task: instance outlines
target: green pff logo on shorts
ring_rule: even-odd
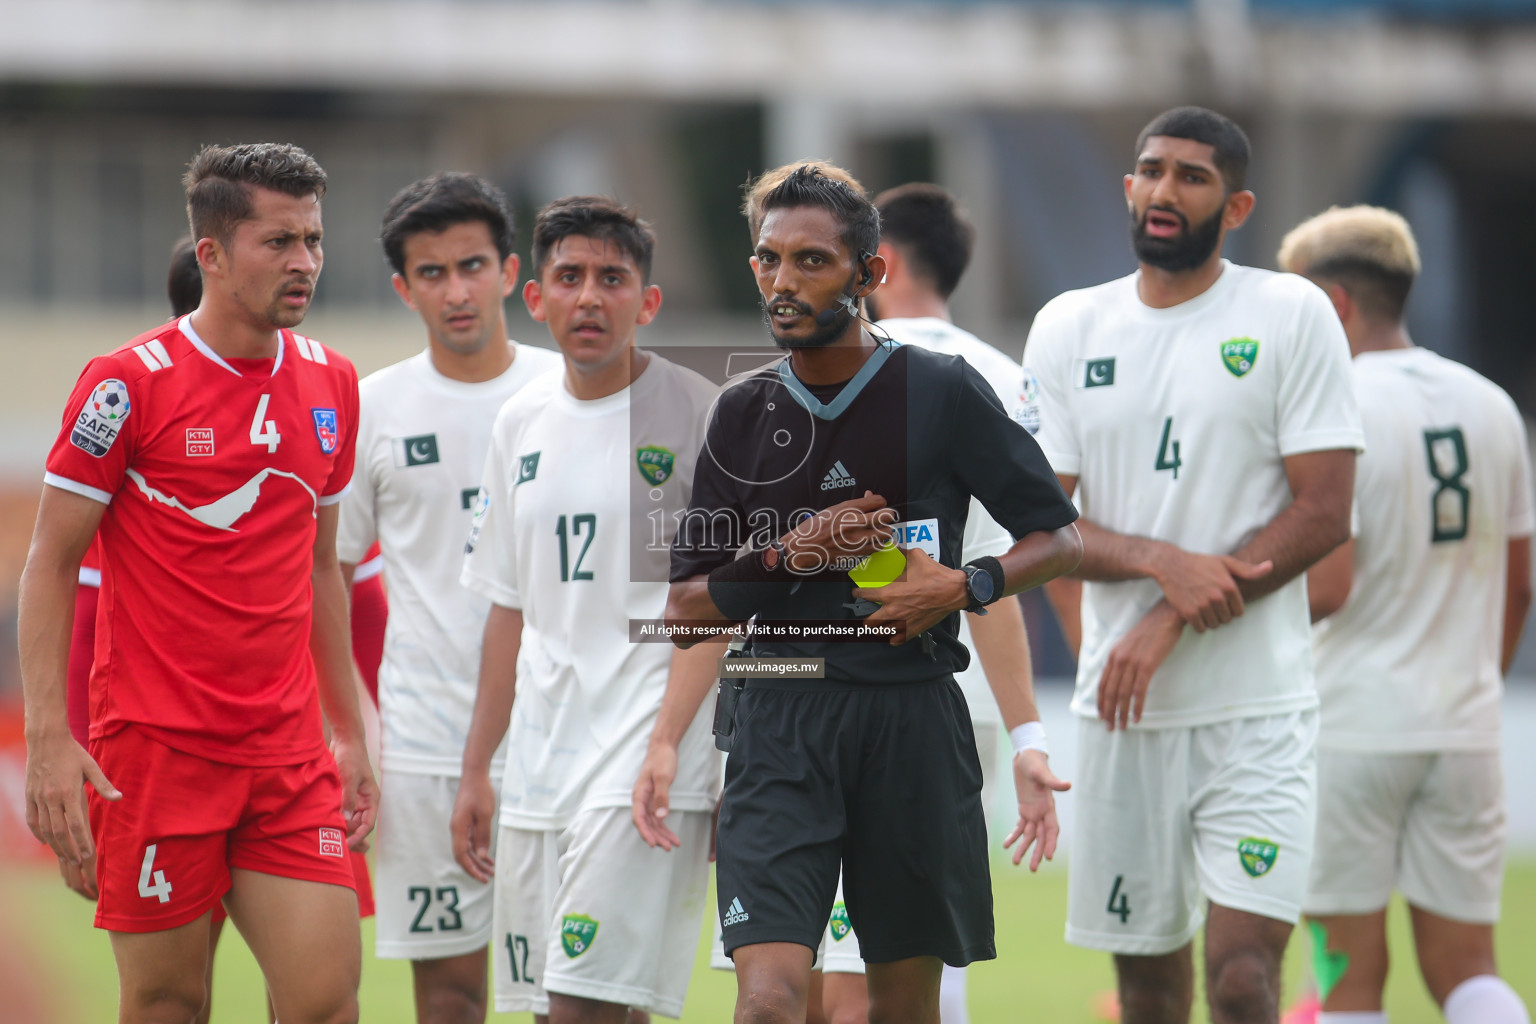
[[[643,478],[653,486],[661,486],[672,474],[675,463],[675,455],[664,447],[652,445],[636,448],[636,459],[637,467]]]
[[[1239,841],[1237,848],[1243,868],[1251,876],[1257,878],[1266,875],[1273,867],[1279,852],[1278,845],[1268,840],[1251,837]]]
[[[561,938],[563,949],[568,957],[574,959],[588,950],[594,941],[600,923],[586,915],[568,914],[562,919]]]
[[[834,941],[842,941],[851,931],[851,926],[844,902],[837,902],[833,908],[829,923],[830,930]]]
[[[1251,370],[1256,361],[1260,343],[1255,339],[1244,337],[1238,337],[1222,343],[1220,350],[1223,364],[1233,375],[1240,378]]]

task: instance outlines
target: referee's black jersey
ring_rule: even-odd
[[[872,491],[898,513],[900,543],[924,549],[949,568],[963,564],[962,543],[970,496],[975,495],[992,516],[1014,536],[1064,527],[1078,516],[1031,434],[1006,414],[990,384],[961,358],[899,344],[879,350],[850,382],[809,388],[792,375],[788,359],[727,383],[717,402],[697,465],[691,505],[678,529],[670,555],[673,582],[708,572],[738,557],[743,544],[758,551],[805,516]],[[966,668],[970,654],[958,640],[958,612],[931,629],[936,647],[913,641],[894,647],[887,642],[797,642],[753,640],[753,652],[761,656],[825,658],[827,679],[873,683],[904,683],[939,678]],[[859,617],[847,565],[832,559],[822,572],[767,585],[759,621],[850,620]]]

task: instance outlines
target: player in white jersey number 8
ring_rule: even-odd
[[[1521,998],[1497,975],[1493,936],[1501,895],[1505,826],[1499,731],[1501,678],[1514,656],[1531,599],[1530,539],[1533,523],[1525,423],[1508,395],[1470,369],[1412,344],[1403,322],[1404,306],[1421,264],[1407,221],[1386,209],[1332,209],[1295,228],[1283,242],[1278,262],[1324,287],[1341,319],[1354,357],[1353,372],[1369,446],[1359,465],[1355,502],[1359,533],[1308,572],[1321,710],[1317,847],[1305,904],[1312,935],[1321,1024],[1385,1024],[1382,996],[1387,974],[1386,907],[1395,888],[1409,905],[1420,972],[1449,1024],[1529,1024]]]

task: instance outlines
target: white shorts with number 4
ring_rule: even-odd
[[[376,914],[376,954],[379,958],[421,960],[454,957],[485,949],[492,935],[492,886],[480,883],[463,871],[454,858],[449,824],[458,786],[458,778],[385,771],[381,781],[381,797],[376,837],[377,859],[375,886]]]
[[[501,826],[496,865],[494,976],[496,1011],[547,1014],[550,992],[623,1005],[675,1018],[681,1015],[698,941],[707,890],[710,813],[674,810],[666,821],[683,843],[670,852],[648,847],[633,824],[628,806],[584,811],[564,830],[534,831]]]
[[[1202,896],[1221,906],[1294,923],[1299,919],[1312,854],[1315,828],[1317,711],[1310,710],[1192,727],[1108,732],[1101,720],[1080,719],[1079,758],[1074,781],[1076,820],[1071,846],[1067,938],[1072,944],[1128,955],[1162,955],[1184,947],[1202,925]]]
[[[1499,916],[1506,828],[1502,765],[1497,751],[1421,753],[1360,753],[1323,750],[1319,755],[1318,843],[1305,904],[1308,913],[1322,915],[1367,914],[1386,908],[1393,888],[1399,889],[1410,904],[1443,917],[1477,923],[1495,923]]]

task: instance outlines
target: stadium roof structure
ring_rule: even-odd
[[[771,100],[808,89],[937,108],[967,105],[1085,107],[1154,105],[1204,93],[1230,99],[1258,98],[1281,109],[1375,113],[1536,113],[1536,0],[1144,0],[1115,3],[972,2],[797,4],[759,0],[285,0],[56,0],[46,4],[4,1],[0,49],[0,82],[84,82],[152,85],[506,92],[540,95]]]

